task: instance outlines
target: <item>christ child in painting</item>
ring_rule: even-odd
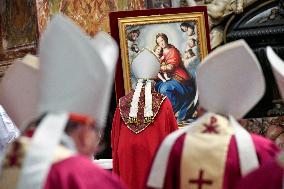
[[[159,61],[161,63],[161,67],[162,66],[166,64],[164,60],[163,51],[162,47],[158,45],[157,44],[154,48],[154,54],[158,57]],[[163,82],[167,82],[166,81],[171,79],[165,71],[163,73],[160,69],[160,72],[158,74],[158,78],[162,80]]]

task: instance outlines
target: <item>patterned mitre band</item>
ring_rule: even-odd
[[[153,119],[152,101],[151,84],[153,81],[154,80],[146,79],[138,79],[138,81],[135,90],[132,100],[129,114],[128,123],[133,123],[137,124],[138,123],[137,119],[138,109],[138,104],[140,99],[140,95],[145,82],[145,97],[144,116],[144,123],[148,123],[152,121]]]

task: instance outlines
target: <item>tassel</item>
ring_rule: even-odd
[[[149,117],[144,117],[144,124],[147,124],[152,122],[153,120],[153,116]]]
[[[129,117],[127,123],[130,124],[137,124],[138,122],[138,121],[137,117]]]

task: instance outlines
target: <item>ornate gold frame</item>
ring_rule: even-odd
[[[209,52],[208,45],[209,41],[207,37],[206,21],[205,19],[207,15],[204,14],[204,12],[191,12],[189,13],[163,14],[146,16],[126,17],[122,18],[118,18],[119,41],[121,50],[121,55],[123,74],[124,86],[125,94],[127,94],[131,89],[130,68],[130,64],[128,58],[128,53],[126,33],[126,27],[129,26],[144,25],[151,24],[166,23],[179,22],[196,21],[197,24],[198,40],[200,51],[200,56],[202,60]]]

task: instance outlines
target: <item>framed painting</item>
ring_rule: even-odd
[[[196,68],[200,61],[210,52],[209,33],[206,7],[200,6],[195,7],[158,9],[134,11],[110,12],[111,28],[111,34],[116,39],[120,46],[120,56],[117,68],[116,79],[115,83],[117,99],[128,93],[135,88],[136,80],[131,70],[131,63],[138,53],[144,48],[150,49],[158,56],[160,63],[166,65],[171,64],[175,69],[170,73],[161,73],[157,78],[155,87],[157,91],[167,96],[171,102],[178,122],[181,126],[195,119],[197,113],[196,108],[198,104],[198,93],[195,86]]]

